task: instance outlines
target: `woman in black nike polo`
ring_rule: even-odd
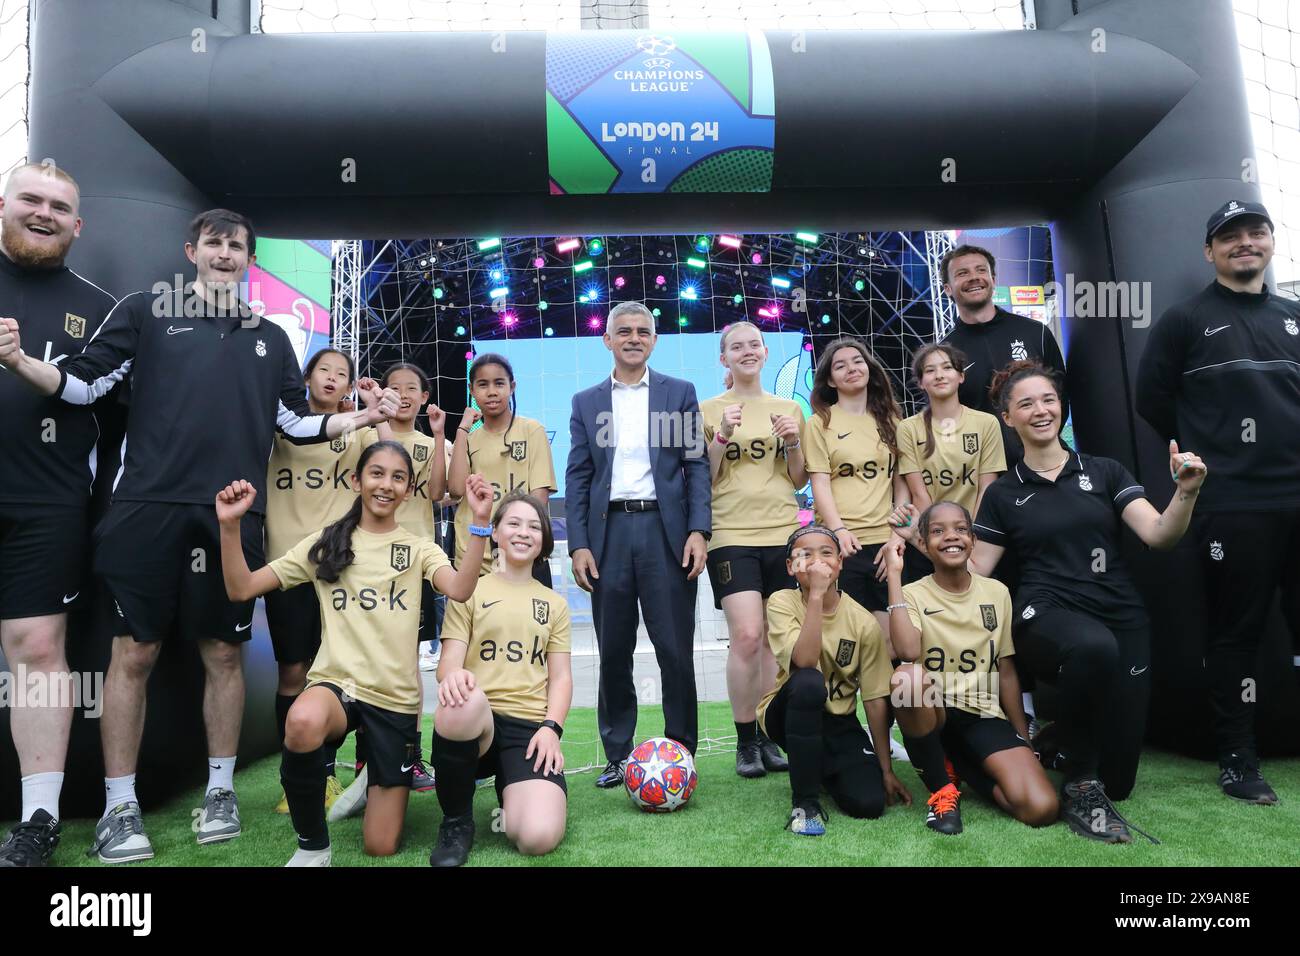
[[[1106,798],[1125,799],[1133,789],[1143,736],[1150,686],[1149,626],[1146,611],[1120,554],[1121,520],[1151,549],[1173,548],[1185,532],[1207,469],[1196,454],[1182,453],[1170,442],[1170,469],[1179,489],[1162,515],[1148,502],[1144,488],[1115,460],[1071,452],[1059,440],[1063,403],[1059,373],[1032,362],[1017,362],[996,374],[990,392],[1007,425],[1014,428],[1025,449],[1024,458],[986,489],[975,524],[977,540],[970,566],[988,576],[1008,547],[1021,561],[1021,577],[1013,605],[1013,635],[1022,666],[1060,691],[1059,733],[1055,757],[1044,761],[1064,774],[1062,816],[1076,833],[1105,842],[1131,842],[1130,828]]]

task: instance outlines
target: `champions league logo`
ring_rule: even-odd
[[[639,51],[647,54],[650,57],[642,62],[647,69],[668,69],[671,65],[671,60],[666,59],[668,53],[676,50],[676,44],[672,37],[659,37],[651,35],[638,38],[636,44]]]

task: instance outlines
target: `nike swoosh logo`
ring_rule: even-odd
[[[933,609],[935,610],[928,609],[924,609],[924,614],[928,616],[935,613],[939,613],[944,609]]]
[[[235,629],[237,633],[246,630],[251,627],[251,620],[248,624],[242,625],[237,625]]]
[[[1015,502],[1016,506],[1021,506],[1033,497],[1037,493],[1032,493],[1024,499],[1017,498]]]
[[[1225,325],[1212,330],[1208,328],[1204,330],[1204,335],[1207,337],[1217,333],[1218,332],[1230,327],[1230,325]]]
[[[1148,665],[1139,670],[1135,668],[1131,668],[1130,672],[1131,676],[1139,676],[1147,670],[1149,669],[1149,665]]]
[[[481,604],[482,609],[488,609],[501,601],[503,599],[499,599],[491,602],[485,602]]]
[[[850,432],[851,433],[837,434],[837,438],[841,440],[847,437],[852,433]]]
[[[186,327],[178,328],[169,326],[167,330],[167,335],[172,335],[185,332],[192,331],[194,327]]]
[[[215,765],[209,764],[210,769],[216,770],[220,770],[221,769],[219,766]]]
[[[412,770],[415,764],[408,764],[410,765],[403,764],[400,771],[402,774]]]
[[[928,443],[924,440],[917,440],[917,445],[920,446],[927,444]]]
[[[63,596],[62,601],[65,605],[70,603],[73,601],[79,596],[79,591],[70,596]]]

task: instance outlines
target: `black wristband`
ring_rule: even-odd
[[[558,739],[562,739],[563,735],[563,727],[558,723],[551,719],[546,719],[541,723],[541,727],[548,728],[554,731]]]

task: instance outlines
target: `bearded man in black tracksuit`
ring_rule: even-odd
[[[1254,733],[1254,691],[1259,642],[1274,594],[1279,592],[1292,639],[1300,646],[1300,303],[1271,294],[1263,279],[1274,250],[1273,224],[1262,204],[1232,200],[1215,212],[1207,223],[1204,253],[1217,275],[1204,290],[1167,310],[1152,331],[1139,366],[1136,409],[1165,438],[1198,450],[1209,470],[1190,530],[1204,573],[1210,625],[1205,667],[1210,675],[1222,789],[1228,796],[1255,803],[1276,803],[1277,797],[1260,772]]]

